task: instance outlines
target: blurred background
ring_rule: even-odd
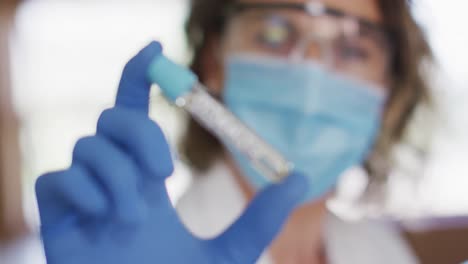
[[[189,0],[88,1],[64,0],[1,0],[0,5],[0,263],[43,264],[42,252],[37,237],[38,219],[33,187],[37,177],[46,171],[62,169],[69,165],[74,144],[79,137],[94,133],[95,125],[101,111],[112,106],[121,70],[128,59],[151,40],[161,40],[168,56],[181,63],[186,63],[191,57],[185,43],[183,28]],[[468,24],[466,13],[468,2],[457,0],[416,0],[414,4],[414,13],[428,34],[438,62],[431,76],[434,98],[432,109],[421,108],[407,137],[408,144],[401,145],[394,154],[398,163],[385,190],[388,195],[379,204],[379,213],[383,212],[398,221],[410,242],[414,244],[422,258],[427,257],[438,263],[436,258],[448,258],[450,254],[443,247],[468,249],[468,186],[468,35],[464,33],[464,25]],[[184,128],[184,117],[155,93],[151,114],[161,125],[173,146]],[[168,183],[174,203],[190,183],[190,174],[184,164],[178,164],[176,173]],[[344,188],[334,207],[345,215],[356,216],[355,207],[349,206],[356,198],[357,191]],[[444,256],[436,255],[429,247],[436,247]]]

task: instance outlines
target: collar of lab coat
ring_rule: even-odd
[[[396,228],[386,222],[378,221],[368,221],[346,222],[329,212],[323,232],[325,245],[330,264],[392,264],[396,263],[403,264],[415,264],[419,262],[411,252],[407,244],[402,238]],[[224,163],[220,161],[215,164],[205,175],[194,174],[192,185],[177,204],[177,209],[181,219],[190,231],[201,238],[214,238],[229,227],[242,212],[246,206],[246,202],[236,182],[232,173]],[[257,264],[272,264],[266,252]]]

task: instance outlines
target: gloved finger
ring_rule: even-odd
[[[97,131],[98,135],[102,135],[108,138],[131,156],[135,161],[144,175],[150,175],[151,179],[164,180],[172,174],[174,169],[171,155],[168,144],[160,127],[146,116],[142,115],[138,112],[130,109],[120,108],[113,108],[103,112],[99,120]],[[141,179],[144,181],[149,179]]]
[[[123,152],[110,141],[103,137],[99,136],[95,136],[80,139],[76,145],[73,154],[73,163],[85,166],[88,170],[97,180],[108,194],[115,214],[118,220],[124,223],[130,224],[140,222],[143,218],[146,211],[142,202],[142,198],[138,191],[138,170],[132,159]]]
[[[156,42],[152,42],[142,50],[126,64],[120,82],[116,100],[116,106],[130,108],[141,112],[148,115],[149,99],[149,95],[151,84],[147,76],[148,69],[154,58],[162,53],[162,47],[160,43]]]
[[[46,227],[52,227],[57,225],[56,221],[66,218],[67,215],[75,215],[78,217],[99,217],[105,215],[108,209],[109,203],[104,193],[99,187],[97,182],[92,177],[85,168],[79,165],[73,165],[68,170],[46,174],[40,177],[36,182],[35,186],[41,221],[42,225]]]
[[[294,208],[299,205],[306,194],[308,185],[305,177],[297,173],[293,173],[283,182],[279,184],[269,186],[255,198],[241,217],[222,235],[218,238],[212,241],[217,251],[231,257],[234,263],[240,263],[239,260],[244,260],[244,263],[254,263],[260,256],[263,251],[270,244],[282,227],[287,218]]]

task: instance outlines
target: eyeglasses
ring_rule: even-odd
[[[389,35],[381,25],[356,17],[326,6],[322,3],[317,1],[311,1],[306,3],[290,3],[286,2],[266,3],[262,2],[254,3],[242,2],[234,4],[229,10],[229,21],[225,40],[232,50],[239,52],[249,52],[294,60],[314,58],[337,72],[372,83],[383,84],[386,80],[392,57],[392,47]]]

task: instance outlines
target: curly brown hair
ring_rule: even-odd
[[[429,87],[422,69],[425,62],[432,60],[432,53],[424,34],[412,16],[411,11],[411,3],[407,0],[378,0],[378,4],[383,16],[383,26],[391,34],[394,50],[391,71],[391,86],[390,99],[387,105],[379,138],[375,144],[372,152],[365,162],[364,167],[370,175],[371,181],[380,182],[386,179],[390,162],[390,154],[393,146],[401,141],[409,124],[417,106],[422,102],[428,102],[430,98]],[[211,48],[209,43],[221,38],[226,24],[225,9],[236,0],[192,0],[189,18],[186,25],[186,31],[189,44],[194,52],[191,68],[200,78],[203,83],[205,75],[202,71],[202,59]],[[203,171],[208,169],[215,160],[222,155],[222,147],[218,140],[193,120],[190,120],[187,131],[181,145],[183,155],[194,168]]]

